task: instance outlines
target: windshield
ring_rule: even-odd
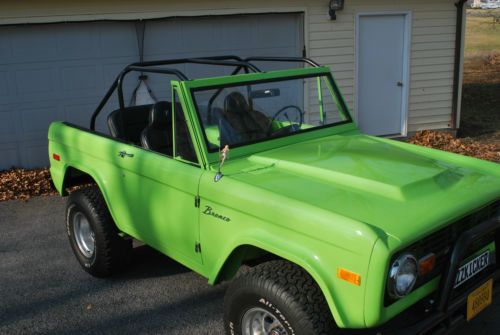
[[[221,87],[194,89],[193,96],[207,142],[209,152],[213,152],[226,145],[236,147],[279,137],[288,136],[315,129],[352,121],[328,76],[321,75],[310,77],[304,77],[293,79],[280,79],[263,83],[254,82]]]

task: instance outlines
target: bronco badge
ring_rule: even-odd
[[[213,211],[212,207],[208,206],[205,206],[205,211],[204,209],[203,214],[212,216],[216,218],[226,222],[230,222],[231,220],[230,218],[217,213]]]

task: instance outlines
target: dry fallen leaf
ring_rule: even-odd
[[[21,200],[25,201],[34,196],[47,195],[53,195],[57,193],[52,183],[49,170],[48,168],[32,169],[31,170],[16,168],[4,171],[0,171],[0,201],[15,200]],[[73,187],[67,191],[72,191],[88,185],[82,185],[80,186]]]
[[[459,139],[455,138],[451,133],[425,130],[418,132],[411,138],[407,141],[410,143],[433,148],[460,154],[494,162],[500,162],[500,148],[492,144],[486,144],[475,141],[469,138]]]
[[[0,172],[0,201],[11,200],[13,199],[26,200],[33,196],[55,194],[56,192],[51,183],[50,173],[48,169],[38,169],[28,170],[16,168],[9,170]]]

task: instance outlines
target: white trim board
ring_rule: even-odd
[[[458,87],[459,87],[458,91],[457,100],[456,102],[457,106],[455,124],[451,124],[451,127],[456,129],[460,128],[460,124],[462,112],[462,96],[463,92],[461,88],[463,87],[464,65],[465,46],[466,22],[466,16],[467,6],[463,6],[463,17],[461,30],[462,34],[460,37],[461,39],[460,62],[460,69],[458,75]]]
[[[229,15],[264,14],[299,13],[303,13],[307,16],[307,7],[301,6],[289,6],[291,7],[247,8],[215,9],[183,10],[167,10],[136,12],[120,12],[93,14],[48,15],[33,16],[27,17],[8,17],[0,18],[0,25],[31,24],[55,23],[74,22],[97,21],[107,21],[105,20],[118,21],[145,20],[152,19],[160,19],[180,17],[220,16]]]

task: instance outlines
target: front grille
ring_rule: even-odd
[[[419,259],[432,252],[436,255],[436,265],[432,272],[428,274],[424,277],[420,277],[415,285],[415,289],[427,283],[439,275],[443,273],[446,264],[449,260],[454,244],[462,233],[483,222],[494,217],[500,213],[500,201],[496,201],[467,216],[460,219],[452,224],[405,248],[403,252],[411,252]],[[474,242],[465,255],[469,255],[477,251],[495,240],[495,234],[491,233]],[[395,301],[386,294],[385,301],[385,306],[389,305]],[[402,253],[397,253],[392,257],[391,264],[398,256]]]
[[[437,275],[442,273],[445,265],[448,261],[455,241],[459,238],[461,234],[480,223],[485,221],[495,216],[498,212],[500,208],[500,201],[496,201],[474,213],[465,217],[441,230],[438,231],[426,238],[410,246],[410,250],[414,250],[419,259],[430,252],[436,253],[436,266],[433,273],[421,279],[421,283],[416,283],[422,285],[433,279]],[[494,233],[483,237],[472,244],[466,254],[469,255],[495,240]]]

